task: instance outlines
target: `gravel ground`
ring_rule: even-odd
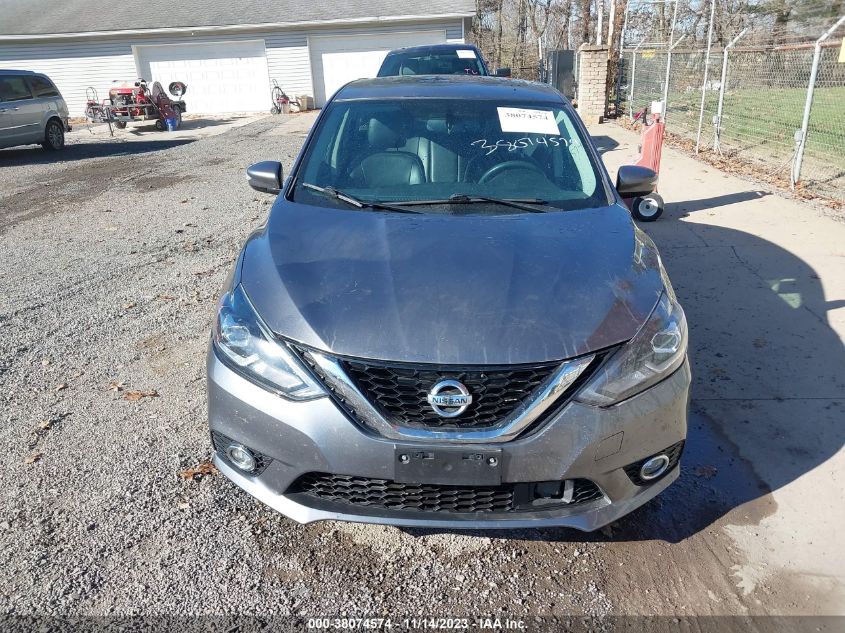
[[[0,151],[0,488],[0,613],[70,615],[244,614],[255,615],[412,615],[676,613],[746,613],[764,610],[768,599],[798,609],[805,598],[763,583],[748,597],[728,570],[748,561],[714,524],[736,501],[712,486],[711,474],[685,475],[666,494],[611,528],[590,536],[567,530],[480,533],[424,531],[335,523],[300,526],[267,509],[219,475],[184,479],[179,473],[207,462],[211,452],[205,417],[204,358],[216,295],[245,237],[266,218],[272,198],[256,194],[244,184],[244,167],[260,159],[275,158],[290,166],[304,135],[279,133],[280,118],[267,118],[213,137],[187,143],[91,141],[79,135],[56,162],[38,149]],[[701,416],[692,418],[702,452],[690,459],[744,472]],[[743,512],[748,522],[771,511],[764,502]]]

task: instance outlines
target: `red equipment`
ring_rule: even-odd
[[[657,101],[652,107],[651,121],[648,116],[648,108],[645,108],[634,117],[634,121],[641,120],[642,124],[641,135],[640,156],[635,165],[646,167],[659,174],[665,128],[665,124],[661,117],[662,104],[657,108]],[[646,222],[657,220],[662,214],[664,210],[664,200],[655,190],[647,195],[634,198],[625,198],[625,201],[635,219]]]
[[[291,105],[295,106],[299,110],[301,110],[301,106],[297,100],[292,100],[287,96],[279,85],[276,79],[272,79],[271,97],[272,105],[271,110],[271,114],[289,114]]]
[[[143,78],[133,82],[121,82],[115,81],[109,91],[109,99],[98,102],[96,90],[92,87],[87,90],[86,116],[91,120],[112,123],[119,129],[125,128],[128,122],[154,120],[157,130],[166,130],[168,120],[174,121],[177,128],[181,123],[181,114],[186,111],[185,103],[180,96],[186,92],[186,85],[181,82],[174,82],[169,85],[169,90],[177,99],[172,101],[165,92],[159,82],[154,82],[151,89]]]

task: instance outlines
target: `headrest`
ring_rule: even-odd
[[[439,119],[428,119],[426,122],[426,127],[427,131],[434,133],[442,134],[446,134],[448,130],[447,120],[445,118]]]
[[[400,72],[401,75],[414,75],[419,74],[417,60],[413,60],[409,59],[404,62],[401,67]]]
[[[368,125],[368,142],[371,148],[379,149],[392,148],[398,147],[399,134],[377,119],[371,118]]]

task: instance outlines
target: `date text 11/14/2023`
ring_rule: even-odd
[[[522,619],[491,617],[467,618],[437,617],[418,617],[393,619],[389,618],[325,618],[309,618],[306,622],[307,629],[312,630],[391,630],[395,628],[399,630],[454,630],[517,631],[526,630],[526,625]]]

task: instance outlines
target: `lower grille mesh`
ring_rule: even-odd
[[[556,507],[577,505],[600,499],[603,495],[593,482],[583,479],[574,480],[572,501],[567,504],[561,500],[545,499],[543,505],[531,506],[535,499],[538,483],[514,483],[483,487],[401,483],[390,480],[321,473],[307,473],[299,478],[286,493],[307,505],[315,505],[304,498],[309,498],[318,505],[322,502],[338,503],[365,508],[376,508],[400,512],[489,513],[528,512]]]

